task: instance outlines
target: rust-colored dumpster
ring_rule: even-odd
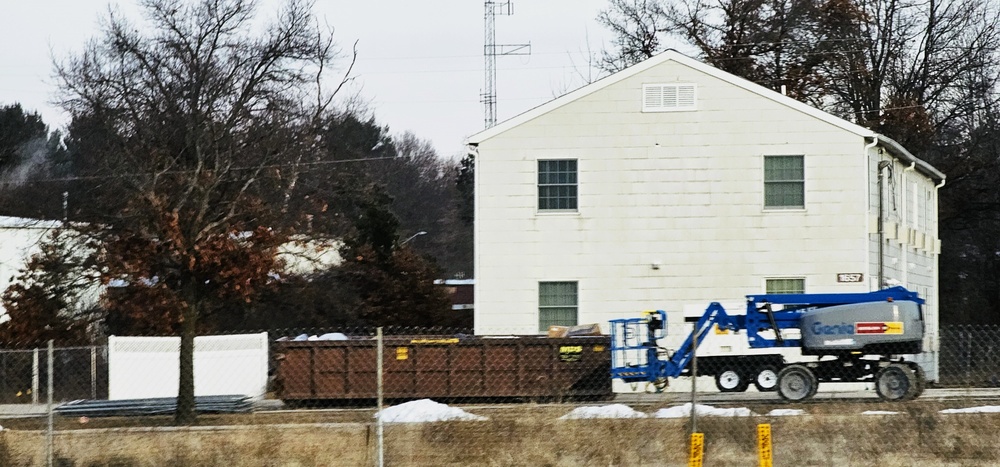
[[[392,399],[446,398],[469,398],[598,399],[611,397],[609,337],[605,336],[551,338],[531,336],[509,337],[390,336],[383,339],[384,397]],[[373,337],[338,341],[277,342],[277,395],[285,401],[372,399],[376,397],[377,343]]]

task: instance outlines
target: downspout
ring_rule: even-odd
[[[909,187],[907,183],[906,173],[914,170],[916,162],[914,161],[908,167],[904,169],[901,179],[901,188],[902,198],[901,203],[903,207],[902,212],[902,223],[908,230],[910,229],[908,211],[908,206],[911,206],[911,200],[908,199],[907,194]],[[901,280],[904,287],[909,287],[908,280],[908,272],[909,268],[908,257],[908,236],[907,243],[901,246]],[[916,211],[913,216],[917,216]]]
[[[881,290],[884,286],[885,253],[884,252],[885,239],[884,222],[884,181],[883,170],[891,165],[891,161],[879,161],[878,166],[878,182],[877,182],[879,194],[877,227],[878,235],[878,275],[877,290]]]
[[[882,221],[882,188],[881,163],[880,163],[877,171],[878,179],[879,205],[879,215],[877,221],[877,228],[879,240],[879,259],[878,284],[881,284],[882,277],[882,252],[881,247],[884,235]],[[868,165],[870,156],[869,151],[878,144],[878,139],[874,137],[872,142],[865,145],[863,154],[864,156],[863,162],[865,167]],[[870,190],[870,178],[867,182],[867,189]],[[866,259],[863,264],[868,263],[870,267],[869,259]],[[870,244],[863,251],[869,251]],[[869,198],[869,214],[870,212],[870,196]],[[866,231],[871,227],[866,226]],[[879,290],[882,287],[876,286]],[[866,174],[870,173],[866,169]]]
[[[939,260],[939,255],[934,253],[933,264],[933,274],[932,278],[933,302],[927,307],[934,311],[933,329],[930,335],[929,350],[933,353],[932,366],[935,375],[940,379],[939,357],[940,345],[939,337],[940,327],[940,296],[939,278],[940,274],[938,266]],[[934,227],[935,239],[939,235],[938,226],[938,190],[945,185],[945,179],[942,179],[940,183],[935,185],[934,196]]]
[[[480,163],[478,147],[478,143],[467,143],[468,147],[467,155],[472,156],[473,162],[473,249],[473,279],[480,277],[479,269],[481,264],[479,257],[480,250],[477,246],[477,241],[482,238],[479,231],[480,223],[478,210],[480,205],[480,171],[478,167]],[[473,324],[483,322],[479,317],[481,308],[479,305],[479,293],[475,293],[473,297]],[[474,327],[474,333],[479,330]]]

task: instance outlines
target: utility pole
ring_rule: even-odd
[[[485,86],[481,98],[485,106],[485,129],[496,125],[497,115],[496,105],[497,101],[496,78],[496,57],[506,55],[530,55],[530,44],[516,44],[508,45],[496,44],[495,23],[496,15],[509,16],[513,14],[511,1],[494,1],[486,0],[485,5],[485,26],[484,47],[485,69]]]

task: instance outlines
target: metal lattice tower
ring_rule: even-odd
[[[496,80],[496,57],[502,55],[530,55],[530,44],[498,45],[495,39],[495,21],[497,15],[512,15],[512,1],[492,1],[486,0],[485,6],[484,56],[485,60],[485,84],[481,99],[485,106],[485,127],[490,128],[496,124],[497,114],[496,105],[497,101]]]

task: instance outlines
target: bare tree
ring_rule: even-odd
[[[669,32],[669,22],[660,0],[610,0],[610,8],[599,13],[598,22],[614,33],[612,50],[602,50],[598,65],[601,69],[610,73],[616,72],[650,57],[661,51],[662,35]]]
[[[280,209],[299,172],[318,156],[316,146],[320,124],[341,81],[325,88],[336,55],[331,34],[318,28],[308,0],[286,0],[275,18],[258,22],[255,0],[139,0],[146,22],[138,28],[112,10],[104,23],[102,34],[76,56],[57,66],[63,105],[78,124],[75,133],[88,190],[101,209],[94,213],[94,235],[100,238],[100,267],[104,281],[120,280],[141,291],[151,309],[134,311],[168,319],[181,336],[177,424],[188,424],[194,421],[193,343],[201,318],[227,301],[250,300],[270,285],[270,272],[277,268],[275,250],[301,224],[304,213]]]
[[[825,65],[830,91],[837,101],[833,111],[852,118],[859,123],[890,135],[919,151],[941,134],[937,131],[975,110],[968,107],[969,102],[984,102],[978,98],[970,101],[968,91],[958,84],[967,80],[995,83],[1000,69],[996,64],[997,50],[1000,45],[1000,12],[994,3],[974,0],[857,0],[843,3],[841,21],[830,25],[832,34],[840,39],[839,53]]]
[[[662,45],[670,38],[683,41],[697,48],[705,61],[716,67],[775,90],[782,90],[790,96],[818,105],[826,94],[824,87],[828,83],[817,71],[836,50],[837,39],[831,37],[828,22],[841,19],[838,2],[820,2],[816,0],[720,0],[712,2],[701,0],[612,0],[610,7],[597,18],[615,34],[613,49],[602,53],[602,67],[607,71],[616,71],[660,52]]]

